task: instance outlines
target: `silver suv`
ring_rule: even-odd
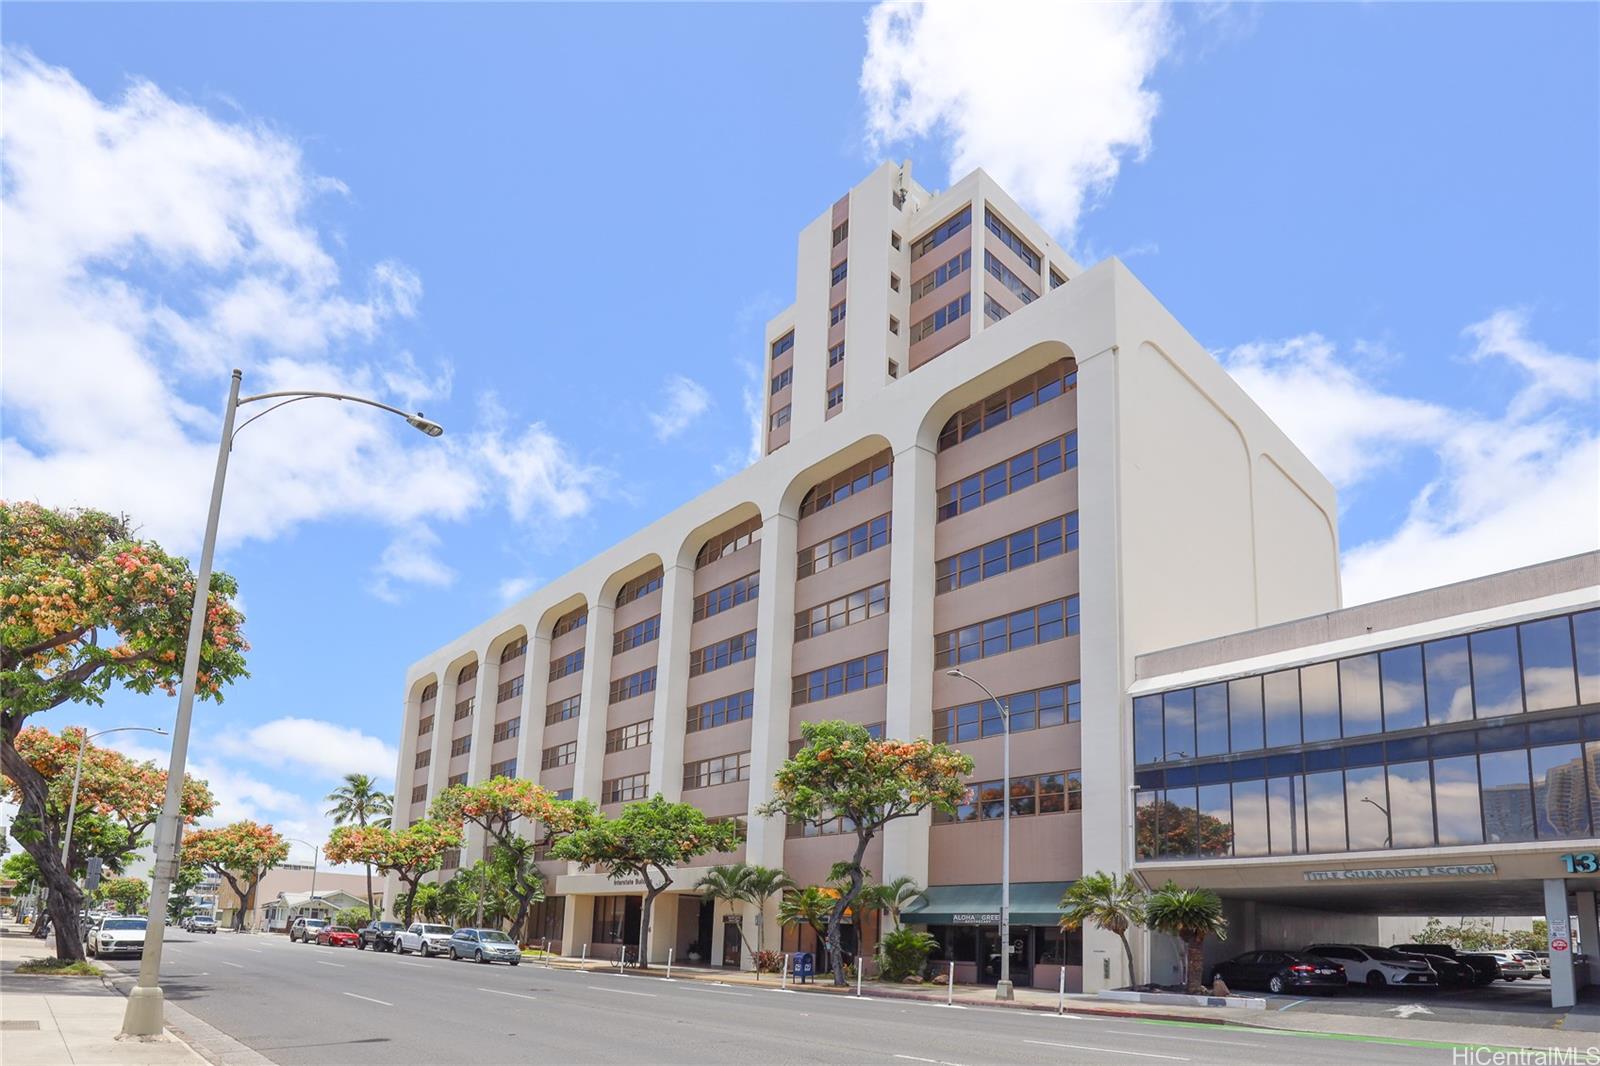
[[[318,932],[330,925],[327,919],[301,917],[295,919],[290,929],[289,938],[292,942],[297,940],[307,943],[315,943]]]

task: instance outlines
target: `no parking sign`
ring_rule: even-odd
[[[1558,937],[1550,940],[1550,950],[1553,952],[1564,952],[1569,950],[1569,941],[1563,938]]]

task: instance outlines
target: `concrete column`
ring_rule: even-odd
[[[1578,940],[1587,959],[1587,973],[1581,976],[1577,987],[1582,987],[1584,983],[1600,985],[1600,924],[1597,920],[1597,893],[1591,890],[1574,893]]]
[[[675,892],[669,891],[658,896],[652,909],[650,924],[649,961],[650,965],[665,965],[669,948],[673,948],[677,943],[679,903],[681,896]],[[687,961],[675,955],[674,963]]]
[[[450,748],[457,688],[456,672],[447,672],[442,666],[437,675],[441,678],[440,687],[435,702],[435,716],[431,760],[428,770],[428,801],[430,805],[444,791],[449,775]],[[428,875],[441,882],[450,876],[441,870]]]
[[[886,694],[886,735],[904,740],[932,736],[933,616],[935,558],[933,521],[936,499],[936,454],[924,445],[914,444],[897,451],[894,457],[890,558],[890,611]],[[931,814],[926,812],[915,818],[897,819],[884,829],[883,882],[908,875],[920,885],[927,886]]]
[[[525,660],[520,729],[517,747],[517,776],[537,781],[542,743],[549,673],[550,641],[549,635],[530,637]]]
[[[1572,958],[1570,910],[1564,878],[1544,879],[1545,916],[1548,926],[1551,993],[1552,1008],[1565,1009],[1573,1007],[1576,1002],[1576,985]],[[1565,950],[1555,950],[1557,941],[1566,944]]]
[[[693,621],[694,571],[692,567],[679,564],[664,567],[657,669],[657,686],[654,696],[650,760],[650,782],[652,789],[674,802],[681,800],[691,626]]]
[[[590,943],[593,927],[594,896],[570,894],[566,897],[563,914],[562,952],[566,957],[580,958],[588,945],[588,958],[594,958],[593,948]]]
[[[483,648],[478,651],[480,666],[475,685],[473,715],[471,721],[471,750],[468,754],[468,784],[478,784],[488,780],[492,749],[492,738],[500,673],[499,652],[490,653],[490,648]],[[478,828],[469,824],[466,829],[466,845],[463,850],[463,866],[485,857],[485,834]]]
[[[771,797],[771,784],[777,770],[787,758],[790,718],[794,613],[794,571],[797,546],[797,521],[793,516],[777,513],[763,516],[759,571],[760,593],[757,602],[757,651],[755,667],[748,819],[747,862],[781,868],[784,856],[785,823],[782,818],[762,818],[756,814],[757,808]]]
[[[609,602],[600,602],[600,597],[590,606],[585,641],[585,659],[574,778],[574,798],[587,798],[599,803],[602,778],[605,735],[609,704],[609,694],[614,626],[614,593]]]

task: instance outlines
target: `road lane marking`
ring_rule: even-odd
[[[1289,1002],[1275,1009],[1280,1012],[1288,1010],[1307,1001],[1308,1000],[1302,999]]]
[[[243,965],[225,960],[217,960],[226,965],[232,966],[236,968],[245,968]]]
[[[1101,1031],[1117,1035],[1127,1035],[1136,1037],[1188,1041],[1199,1041],[1208,1045],[1219,1044],[1260,1049],[1262,1045],[1251,1043],[1211,1039],[1197,1035],[1193,1036],[1165,1036],[1145,1031],[1135,1031],[1101,1030]]]
[[[719,994],[731,996],[737,996],[749,998],[753,997],[753,993],[709,988],[695,988],[695,991],[702,992],[708,994]],[[692,985],[687,987],[693,987]]]
[[[253,953],[265,953],[260,949],[256,949],[246,948],[245,950],[249,951]]]
[[[1024,1043],[1052,1047],[1132,1056],[1177,1061],[1192,1061],[1183,1057],[1143,1052],[1139,1052],[1045,1041],[1031,1040],[1025,1040]]]
[[[392,1003],[350,992],[345,992],[342,994],[355,998],[387,1007],[393,1007]]]
[[[938,1060],[922,1057],[900,1054],[895,1054],[894,1057],[898,1059],[902,1059],[927,1063],[936,1063]]]
[[[345,964],[334,963],[321,960],[316,960],[316,964],[322,965],[343,968]]]
[[[479,987],[477,991],[531,1000],[535,1000],[536,997],[519,993]]]
[[[619,994],[623,994],[653,998],[657,998],[655,993],[651,993],[609,988],[602,986],[587,986],[590,990],[604,991]]]

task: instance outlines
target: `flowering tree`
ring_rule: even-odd
[[[122,914],[130,915],[137,913],[138,909],[146,904],[149,894],[149,884],[145,879],[138,877],[114,877],[101,882],[95,893],[96,898],[114,904]]]
[[[234,920],[234,930],[242,930],[246,912],[254,908],[253,892],[266,871],[284,861],[289,850],[287,841],[269,825],[262,825],[250,820],[242,820],[217,829],[196,829],[185,834],[182,846],[182,863],[201,866],[226,880],[242,901]]]
[[[619,815],[611,819],[600,814],[556,841],[551,850],[552,857],[577,862],[582,868],[599,867],[614,881],[637,878],[646,886],[640,920],[640,967],[648,967],[651,912],[656,898],[673,883],[671,870],[707,853],[734,850],[742,840],[739,824],[729,821],[710,823],[699,809],[686,803],[671,803],[658,793],[650,800],[626,804]]]
[[[394,873],[407,889],[393,902],[403,907],[403,922],[411,924],[415,905],[421,897],[420,882],[424,875],[440,868],[447,851],[462,846],[460,826],[432,819],[423,819],[401,830],[393,830],[385,826],[342,826],[334,829],[322,853],[329,861],[337,863],[368,863],[385,873]]]
[[[82,894],[60,857],[65,810],[51,807],[52,779],[43,776],[18,750],[15,743],[30,716],[70,702],[100,703],[113,684],[146,694],[158,689],[174,694],[180,681],[195,580],[186,560],[167,554],[155,543],[135,539],[128,520],[93,510],[51,510],[30,502],[0,502],[0,744],[0,766],[19,805],[13,833],[38,866],[49,895],[59,957],[82,958],[82,946],[75,934]],[[242,616],[232,602],[238,587],[229,575],[214,572],[208,592],[207,624],[196,688],[199,698],[221,700],[222,688],[245,675]]]
[[[836,875],[846,886],[834,902],[827,925],[827,948],[836,986],[846,983],[839,928],[865,885],[864,857],[871,840],[888,823],[932,808],[950,813],[963,801],[967,788],[964,779],[973,771],[973,759],[944,744],[873,738],[864,726],[838,721],[802,723],[803,747],[777,771],[772,799],[757,809],[762,816],[780,815],[790,820],[819,824],[837,818],[855,831],[856,846],[851,859],[835,865]]]
[[[552,794],[527,779],[498,777],[475,785],[459,785],[448,788],[435,799],[430,810],[431,818],[458,827],[468,822],[482,828],[493,846],[492,860],[502,868],[514,903],[511,936],[520,942],[526,918],[533,905],[544,897],[544,880],[534,856],[557,839],[593,823],[599,813],[589,801],[557,801]]]

